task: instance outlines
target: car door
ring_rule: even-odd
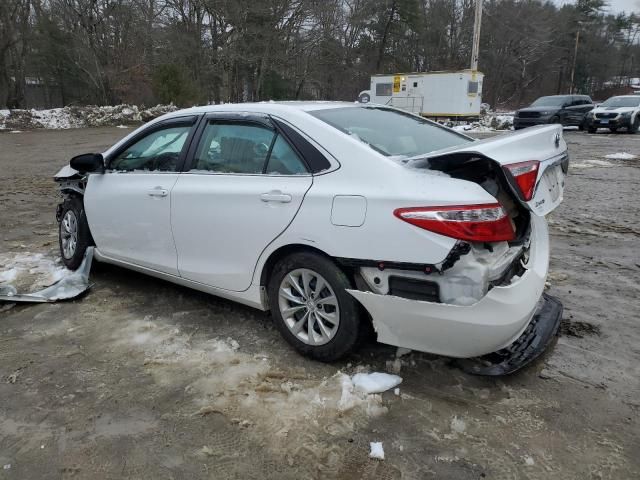
[[[566,108],[567,114],[565,124],[572,125],[577,125],[581,124],[583,118],[585,106],[584,101],[581,97],[577,96],[572,96],[570,105]]]
[[[105,256],[177,276],[177,256],[170,223],[170,203],[172,190],[178,178],[191,139],[195,130],[196,115],[172,119],[155,124],[140,133],[105,159],[106,172],[89,176],[84,201],[89,226],[99,252]]]
[[[255,266],[261,253],[292,221],[312,183],[312,175],[302,156],[279,129],[267,117],[248,114],[238,115],[210,115],[201,123],[197,137],[189,153],[189,162],[172,191],[172,224],[178,255],[178,269],[182,277],[211,286],[234,291],[244,291],[250,286]]]

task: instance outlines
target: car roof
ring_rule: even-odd
[[[266,102],[240,103],[219,104],[193,107],[174,111],[162,117],[167,118],[189,114],[197,114],[219,112],[248,112],[272,114],[273,113],[282,113],[288,111],[300,111],[307,112],[327,109],[347,107],[361,107],[362,104],[351,102],[327,101],[281,101],[279,102],[270,101]]]

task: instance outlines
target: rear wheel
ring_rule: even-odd
[[[321,361],[334,361],[351,352],[358,340],[361,328],[360,309],[355,299],[346,291],[351,285],[348,278],[330,259],[314,253],[303,252],[289,255],[277,263],[269,281],[268,290],[270,305],[275,324],[285,339],[302,354]]]
[[[89,229],[84,210],[83,202],[81,198],[77,196],[65,198],[60,212],[59,235],[59,244],[62,261],[67,268],[71,270],[76,270],[82,262],[86,250],[93,242]]]

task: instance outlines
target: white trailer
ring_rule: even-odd
[[[444,71],[409,73],[403,73],[388,75],[375,75],[371,77],[371,88],[360,93],[358,101],[362,103],[371,103],[394,106],[426,117],[438,119],[477,119],[480,114],[483,73],[470,70]]]

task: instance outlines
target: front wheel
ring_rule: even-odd
[[[59,236],[59,244],[62,261],[67,268],[71,270],[75,270],[79,267],[83,260],[86,249],[93,243],[86,218],[82,199],[76,196],[65,198],[60,211]]]
[[[636,117],[633,122],[627,130],[628,133],[633,134],[637,132],[640,126],[640,117]]]
[[[301,252],[285,257],[275,267],[268,284],[269,302],[275,325],[286,340],[297,350],[304,355],[325,362],[338,360],[352,351],[356,344],[361,331],[360,308],[356,300],[345,290],[352,287],[345,274],[329,259],[318,254],[307,252]]]
[[[562,123],[559,117],[557,116],[553,116],[549,121],[550,124],[562,124]]]

